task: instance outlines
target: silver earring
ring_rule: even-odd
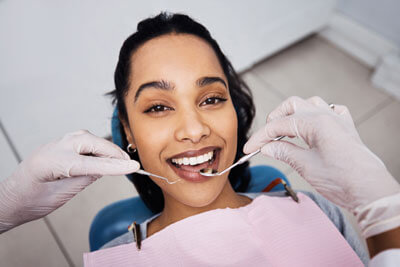
[[[132,144],[128,144],[127,149],[128,153],[131,153],[132,154],[136,152],[137,150],[137,148],[132,149]]]

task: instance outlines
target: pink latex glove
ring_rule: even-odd
[[[45,216],[64,204],[82,190],[103,175],[121,175],[137,171],[140,167],[138,162],[131,160],[127,154],[116,145],[85,130],[82,130],[67,134],[63,138],[45,145],[36,150],[31,156],[19,164],[16,170],[11,176],[0,182],[0,234],[16,226]]]
[[[307,100],[297,97],[290,97],[268,115],[266,125],[254,134],[246,144],[244,148],[244,153],[250,153],[260,148],[262,153],[269,156],[287,163],[294,169],[320,193],[334,203],[346,208],[358,217],[359,222],[366,216],[364,208],[377,200],[400,193],[400,186],[387,170],[383,162],[364,145],[356,129],[347,107],[338,105],[332,110],[326,102],[319,97],[313,97]],[[300,137],[308,144],[309,148],[305,149],[285,140],[271,142],[272,139],[282,135],[292,137]],[[364,216],[359,214],[364,212]]]

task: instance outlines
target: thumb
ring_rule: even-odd
[[[301,160],[307,157],[306,156],[307,151],[305,149],[294,144],[286,141],[274,141],[276,142],[271,142],[264,145],[261,149],[261,153],[265,155],[286,163],[301,174],[304,167],[304,160]]]

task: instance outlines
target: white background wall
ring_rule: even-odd
[[[394,43],[400,48],[400,1],[396,0],[339,0],[337,7],[338,11],[361,24],[367,28],[376,32]]]

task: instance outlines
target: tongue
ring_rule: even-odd
[[[186,171],[194,172],[198,172],[202,169],[208,167],[210,164],[211,166],[210,161],[209,161],[196,165],[179,165],[179,168]]]

